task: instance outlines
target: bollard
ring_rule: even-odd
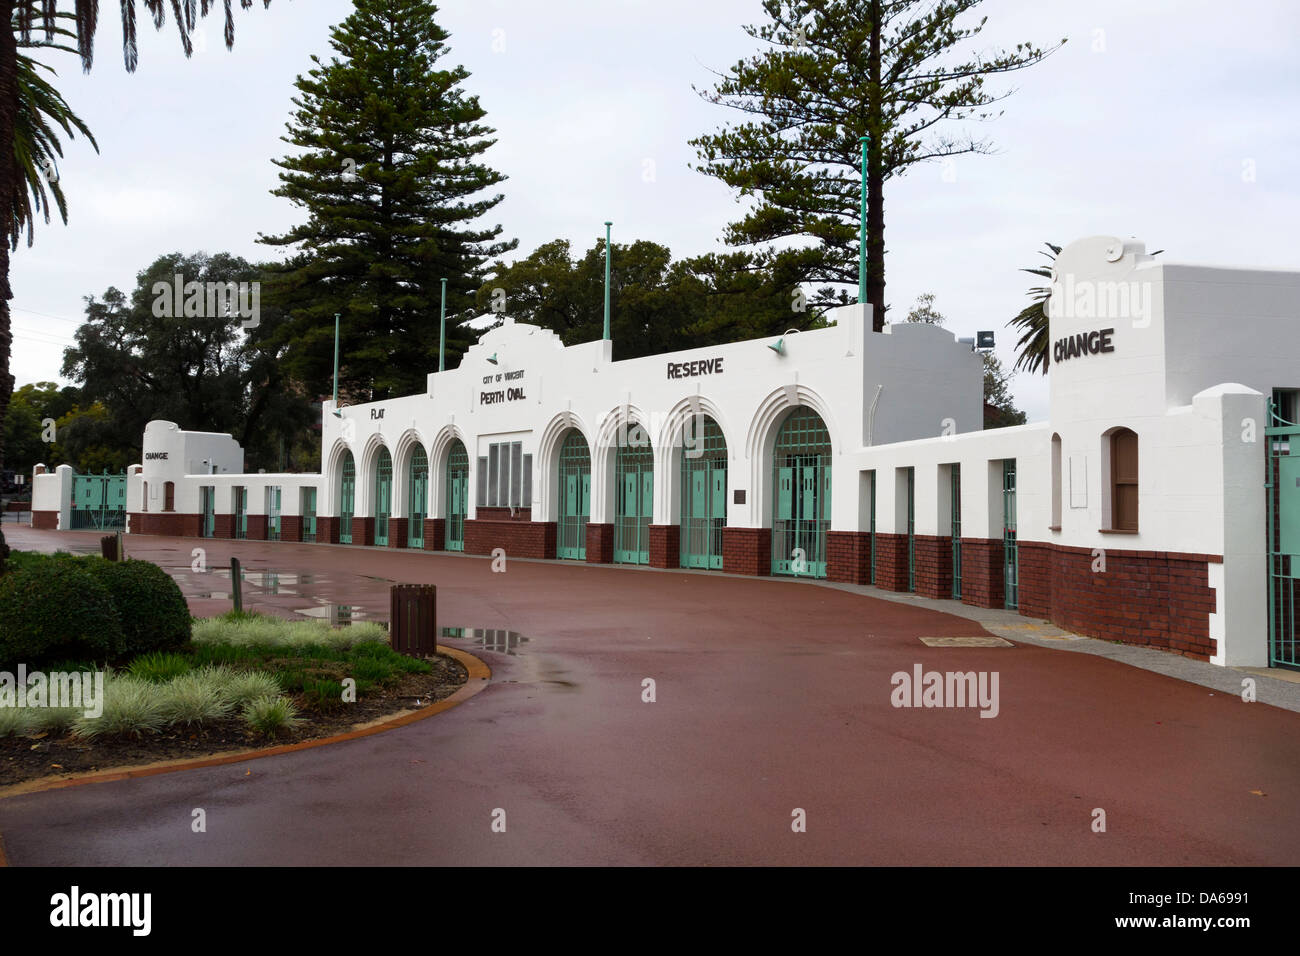
[[[436,587],[432,585],[397,584],[391,587],[390,622],[390,646],[396,651],[408,656],[419,657],[432,656],[437,652],[436,603]]]
[[[115,535],[107,535],[101,537],[101,554],[104,559],[111,561],[115,561],[119,560],[118,553],[117,539]]]
[[[236,613],[241,613],[243,609],[242,602],[242,573],[239,559],[236,557],[231,557],[231,591],[233,602],[233,608]]]

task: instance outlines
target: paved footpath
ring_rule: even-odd
[[[392,581],[438,584],[440,625],[514,630],[528,638],[508,653],[449,639],[483,658],[495,671],[490,686],[457,708],[401,729],[346,743],[250,762],[0,799],[0,828],[11,864],[897,864],[1300,864],[1300,715],[1103,657],[1022,643],[1010,648],[927,647],[919,637],[988,635],[978,621],[807,582],[511,560],[505,573],[492,573],[490,559],[360,548],[130,537],[129,551],[172,569],[199,614],[227,609],[228,578],[191,572],[192,548],[203,546],[211,568],[238,554],[249,572],[245,604],[290,616],[304,610],[329,618],[334,603],[382,620]],[[928,670],[998,672],[1000,712],[990,720],[969,708],[894,708],[890,675],[917,664]],[[97,549],[94,536],[5,529],[15,547]],[[192,810],[206,810],[207,833],[191,833]],[[641,700],[646,677],[655,680],[655,703]],[[1105,810],[1105,833],[1093,832],[1094,808]],[[792,832],[794,810],[806,813],[806,832]],[[492,831],[497,810],[505,811],[506,833]]]

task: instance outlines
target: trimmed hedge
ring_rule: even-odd
[[[79,562],[68,556],[55,556],[42,561],[28,561],[12,566],[0,581],[0,662],[10,669],[20,663],[34,666],[60,659],[84,659],[105,660],[117,657],[124,649],[125,639],[119,614],[108,589]]]
[[[84,558],[89,573],[106,588],[118,612],[125,639],[122,655],[131,657],[156,651],[175,650],[190,641],[192,623],[187,603],[178,585],[160,566],[147,561],[129,559],[122,562],[112,562],[99,557]]]

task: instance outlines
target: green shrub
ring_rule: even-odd
[[[175,650],[190,641],[192,621],[186,601],[178,585],[161,567],[148,561],[134,560],[115,562],[98,557],[84,558],[87,571],[107,589],[118,611],[125,639],[124,654],[133,656],[156,651]]]
[[[0,738],[11,735],[23,735],[29,733],[33,728],[33,718],[36,708],[21,708],[13,706],[2,706],[0,710]]]
[[[345,650],[367,642],[388,643],[388,632],[375,623],[357,623],[343,628],[332,628],[324,622],[312,621],[293,621],[245,612],[237,615],[232,613],[218,618],[199,619],[193,623],[193,641],[201,645],[221,644],[235,646],[261,645],[278,648],[300,648],[315,645],[338,650]]]
[[[79,563],[66,556],[41,556],[38,560],[21,562],[0,580],[0,664],[12,671],[19,662],[34,667],[61,658],[105,660],[119,655],[125,643],[120,616],[107,589]]]
[[[302,693],[305,703],[312,708],[320,712],[329,712],[343,707],[343,686],[340,681],[316,678],[308,678],[302,681]]]
[[[280,694],[281,688],[274,675],[263,672],[237,672],[232,674],[225,686],[224,691],[227,698],[234,706],[241,706],[253,700],[265,697],[275,697]]]
[[[155,651],[135,658],[126,669],[133,676],[154,683],[163,683],[190,672],[193,668],[189,659],[176,653]]]
[[[268,737],[272,737],[302,723],[293,704],[287,698],[266,696],[249,701],[243,709],[243,718],[252,729]]]

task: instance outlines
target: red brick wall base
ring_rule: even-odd
[[[946,537],[923,535],[914,535],[914,543],[916,570],[915,574],[916,592],[922,596],[934,599],[951,599],[952,595],[953,563],[952,558],[952,538]]]
[[[675,524],[671,525],[660,525],[650,524],[648,528],[649,565],[654,568],[671,569],[680,567],[680,526]]]
[[[587,522],[585,534],[586,563],[613,563],[614,527],[612,523],[597,523]]]
[[[722,529],[723,571],[727,573],[751,575],[771,575],[771,528],[747,528],[725,527]]]
[[[529,521],[466,519],[465,524],[465,552],[471,554],[490,554],[492,550],[499,547],[505,550],[507,557],[556,558],[557,526],[556,522],[533,522]]]
[[[1001,539],[987,539],[961,538],[962,558],[962,603],[985,608],[1000,608],[1004,606],[1005,598],[1004,588],[1003,543]]]
[[[132,513],[130,517],[132,534],[145,534],[169,536],[198,537],[201,530],[201,516],[171,512],[163,513]]]
[[[827,579],[836,582],[856,584],[870,584],[871,540],[871,532],[854,532],[828,531],[827,536]]]
[[[439,551],[445,549],[445,541],[446,519],[440,518],[425,518],[424,523],[424,550]]]
[[[876,540],[876,586],[888,590],[907,593],[909,581],[908,554],[908,536],[903,534],[877,532],[875,536]]]
[[[50,530],[57,530],[59,513],[52,511],[36,511],[32,512],[31,527],[35,529]],[[132,528],[135,529],[140,515],[132,514]]]
[[[403,548],[408,547],[407,532],[408,518],[403,517],[397,518],[389,517],[389,536],[388,547],[393,548]]]

